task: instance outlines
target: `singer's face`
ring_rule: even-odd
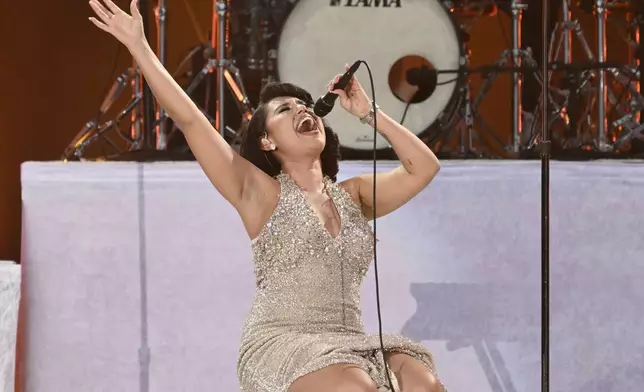
[[[266,125],[269,138],[277,148],[276,153],[284,158],[314,154],[318,157],[325,145],[325,135],[323,121],[302,101],[292,97],[282,97],[274,99],[268,103]]]

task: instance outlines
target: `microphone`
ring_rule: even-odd
[[[315,114],[320,117],[323,117],[329,114],[333,108],[335,101],[338,97],[338,95],[331,92],[327,92],[324,96],[320,97],[316,102],[313,109]],[[354,63],[340,78],[337,83],[333,86],[333,90],[346,88],[353,75],[357,70],[362,62],[359,60]]]
[[[410,84],[419,87],[419,89],[416,94],[421,96],[428,97],[432,95],[438,86],[438,76],[435,70],[423,65],[422,67],[416,68],[411,68],[406,71],[406,81]]]

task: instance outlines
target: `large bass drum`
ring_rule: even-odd
[[[293,83],[306,89],[316,96],[324,94],[329,80],[336,74],[344,72],[345,63],[351,64],[357,60],[365,60],[372,70],[376,100],[382,110],[397,121],[404,119],[404,125],[419,136],[431,126],[454,100],[457,90],[456,74],[438,73],[436,87],[425,97],[415,96],[412,104],[408,105],[403,97],[410,86],[406,82],[411,68],[423,65],[431,69],[442,70],[455,70],[459,67],[462,51],[459,34],[452,16],[439,0],[300,0],[294,7],[285,22],[279,38],[277,68],[280,81]],[[326,117],[338,134],[343,150],[367,151],[373,149],[373,129],[360,123],[353,117],[338,106]],[[364,64],[356,74],[367,93],[371,94],[370,81]],[[389,143],[378,135],[376,144],[378,149],[389,148]]]

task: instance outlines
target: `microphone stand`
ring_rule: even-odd
[[[544,101],[542,108],[542,137],[538,147],[541,158],[541,271],[541,356],[542,373],[541,377],[542,387],[541,392],[549,392],[549,275],[549,197],[550,165],[551,147],[548,116],[549,112],[548,88],[549,84],[548,59],[548,38],[549,22],[548,18],[549,12],[548,7],[549,0],[542,0],[542,94]]]

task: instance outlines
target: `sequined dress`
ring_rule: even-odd
[[[360,299],[360,286],[372,260],[372,230],[360,209],[342,187],[325,178],[326,191],[334,203],[341,220],[340,232],[335,238],[328,232],[308,201],[305,194],[288,175],[283,173],[277,176],[281,189],[279,201],[273,214],[252,244],[256,282],[256,295],[244,328],[238,360],[238,378],[243,392],[286,392],[293,381],[300,377],[333,364],[348,363],[357,365],[369,374],[381,390],[388,390],[378,335],[367,335],[361,322]],[[385,350],[406,353],[419,359],[435,374],[432,356],[424,347],[399,335],[383,335]]]

